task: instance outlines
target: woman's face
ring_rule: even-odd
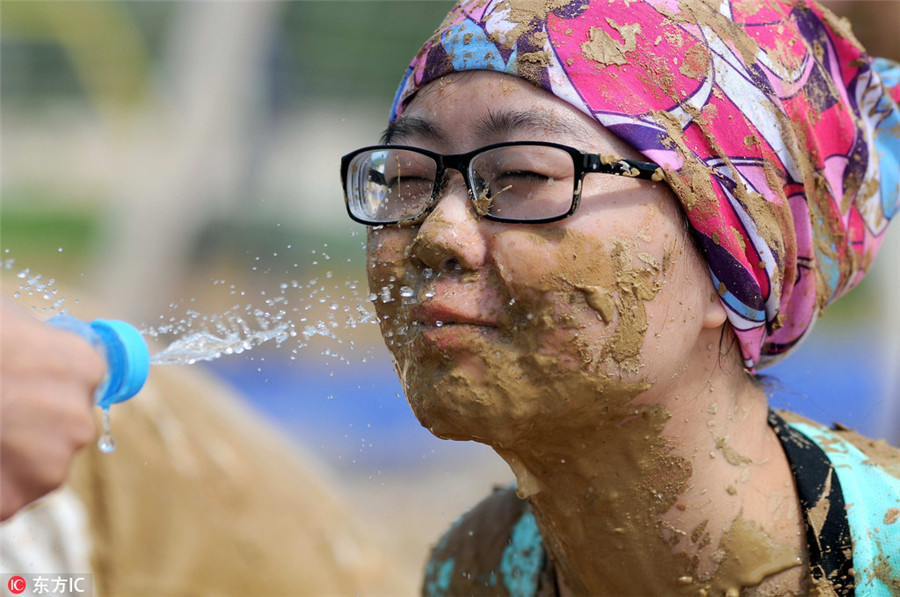
[[[725,321],[706,270],[689,241],[676,199],[665,183],[601,174],[586,175],[580,204],[574,216],[552,224],[532,225],[491,222],[478,216],[460,173],[450,170],[450,182],[434,210],[416,226],[372,228],[368,238],[368,279],[385,340],[393,355],[410,404],[421,422],[440,437],[477,440],[503,448],[545,433],[561,433],[602,417],[623,416],[637,400],[654,403],[677,391],[680,380],[689,375],[701,330]],[[547,92],[513,77],[492,72],[475,72],[443,78],[422,89],[390,132],[390,143],[415,146],[445,154],[461,153],[503,141],[550,141],[592,152],[641,159],[636,153],[593,120]]]

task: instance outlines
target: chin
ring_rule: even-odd
[[[620,414],[634,397],[650,387],[647,383],[614,381],[602,374],[589,372],[582,368],[562,367],[558,358],[527,352],[504,350],[495,344],[489,352],[470,354],[461,362],[459,354],[436,353],[428,350],[407,352],[408,360],[398,360],[398,370],[408,402],[420,423],[438,438],[476,441],[498,448],[508,448],[518,444],[538,442],[596,424],[605,417]]]
[[[418,365],[414,370],[400,376],[407,399],[414,414],[421,424],[438,438],[462,441],[477,441],[491,445],[503,440],[502,436],[507,434],[512,420],[510,398],[499,388],[487,387],[484,378],[476,379],[460,367],[444,368],[429,371]]]

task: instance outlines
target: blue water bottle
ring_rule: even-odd
[[[115,320],[98,319],[88,322],[66,315],[59,315],[49,319],[48,323],[56,327],[79,334],[87,340],[102,353],[107,363],[107,374],[102,384],[96,389],[95,402],[103,411],[104,433],[99,442],[100,449],[105,452],[111,452],[115,448],[109,430],[109,408],[113,404],[125,401],[134,396],[143,386],[149,374],[150,359],[148,346],[138,330],[126,322]]]

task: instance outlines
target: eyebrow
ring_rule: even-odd
[[[557,135],[565,135],[572,136],[583,142],[587,142],[592,136],[591,132],[581,124],[564,122],[557,117],[534,111],[516,110],[505,110],[501,111],[491,111],[474,127],[477,138],[490,141],[502,139],[512,131]],[[423,137],[439,143],[448,142],[448,136],[443,129],[431,121],[420,117],[399,117],[388,125],[381,137],[381,143],[388,144],[398,139],[402,140],[414,137]]]
[[[430,121],[423,118],[415,117],[400,117],[389,123],[381,137],[381,144],[389,144],[398,137],[402,139],[419,136],[424,137],[439,143],[447,142],[447,136],[440,127]]]
[[[575,125],[564,122],[554,115],[550,117],[545,113],[535,111],[515,110],[504,111],[490,111],[486,117],[476,127],[477,134],[484,139],[494,139],[508,135],[510,131],[518,131],[542,134],[563,135],[573,136],[583,141],[591,137],[588,130],[579,124]]]

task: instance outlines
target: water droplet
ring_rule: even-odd
[[[116,446],[111,431],[109,406],[102,409],[102,434],[98,441],[98,447],[101,452],[108,453],[115,451]]]

